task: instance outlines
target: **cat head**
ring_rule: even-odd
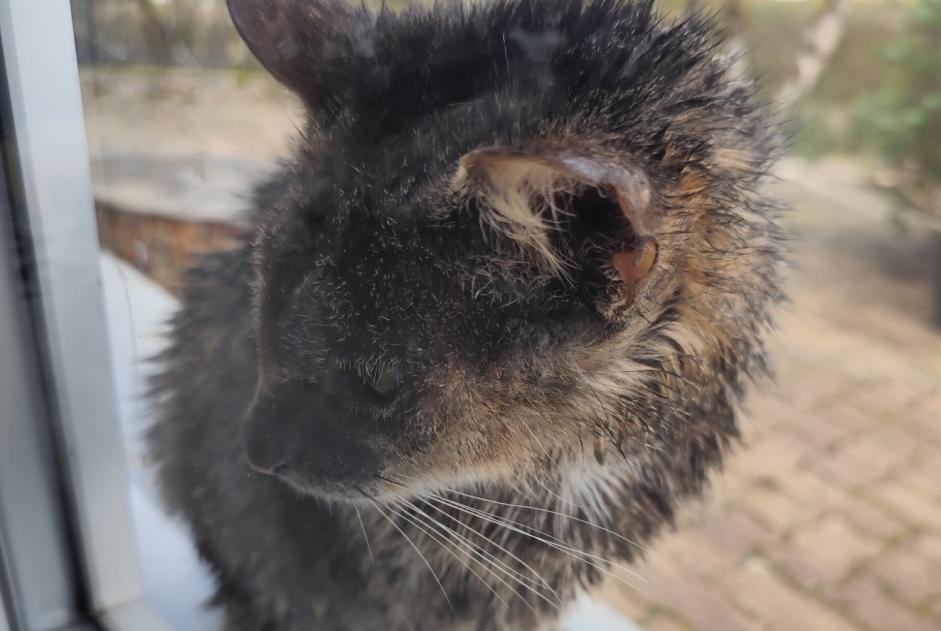
[[[254,241],[253,319],[260,378],[243,436],[249,462],[259,471],[275,474],[305,492],[351,501],[482,483],[561,483],[570,476],[618,476],[651,453],[670,453],[677,441],[702,440],[704,450],[717,451],[722,441],[708,435],[708,414],[725,427],[743,377],[760,367],[769,304],[778,299],[778,235],[770,203],[758,190],[775,148],[773,130],[754,101],[751,87],[729,77],[709,25],[695,18],[669,25],[645,2],[609,0],[510,0],[489,5],[373,12],[323,0],[228,0],[233,21],[261,64],[306,104],[305,124],[292,158],[261,200]],[[692,414],[705,419],[707,429],[684,425]]]

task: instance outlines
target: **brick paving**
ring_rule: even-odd
[[[773,342],[777,379],[756,389],[749,401],[744,421],[744,444],[733,454],[705,501],[684,510],[677,531],[659,539],[639,573],[647,580],[636,588],[611,587],[606,598],[647,630],[927,631],[941,629],[941,331],[931,327],[930,274],[934,260],[926,236],[901,232],[889,222],[890,210],[882,199],[867,190],[857,168],[835,161],[809,166],[791,160],[782,165],[780,194],[794,203],[795,267],[791,284],[792,303],[783,315]]]

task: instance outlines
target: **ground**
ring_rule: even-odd
[[[811,164],[787,158],[778,170],[776,190],[794,209],[788,221],[793,234],[792,303],[784,309],[771,345],[777,376],[751,393],[743,423],[744,439],[704,500],[684,511],[676,532],[655,541],[631,588],[615,586],[604,597],[647,630],[723,631],[744,629],[894,631],[941,630],[941,333],[931,325],[931,270],[938,264],[928,235],[899,231],[886,201],[868,188],[866,171],[851,161],[831,160]],[[296,109],[262,78],[228,73],[131,74],[100,70],[83,76],[97,195],[119,205],[185,217],[216,218],[237,204],[233,188],[245,189],[252,177],[284,151]],[[212,173],[223,173],[224,187]]]

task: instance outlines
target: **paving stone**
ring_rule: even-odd
[[[788,539],[786,543],[772,548],[768,555],[787,576],[802,588],[812,590],[836,583],[849,575],[851,571],[877,556],[881,548],[878,542],[862,537],[849,527],[844,519],[837,515],[829,514],[816,522],[800,526]]]
[[[941,529],[935,529],[934,533],[921,533],[915,536],[910,544],[915,554],[931,560],[938,566],[941,567]]]
[[[735,602],[755,620],[762,629],[788,631],[807,631],[811,630],[828,631],[855,631],[856,627],[826,605],[787,584],[769,570],[768,563],[755,561],[746,564],[737,571],[724,578],[725,584],[730,588]]]
[[[906,465],[913,455],[916,443],[901,431],[890,427],[881,427],[877,431],[860,435],[825,457],[812,463],[808,466],[824,479],[848,489],[853,489],[872,484],[883,478],[892,470]]]
[[[883,419],[895,419],[904,414],[907,409],[917,400],[926,394],[924,389],[913,385],[900,379],[888,378],[884,374],[878,379],[868,380],[858,385],[853,391],[852,396],[846,399],[847,403],[868,415]]]
[[[938,628],[941,628],[941,597],[935,597],[928,600],[924,605],[925,610],[927,610],[928,614],[934,617],[939,624]]]
[[[755,629],[754,622],[747,618],[727,599],[727,595],[716,582],[703,580],[675,565],[658,560],[641,570],[648,579],[645,589],[646,594],[655,604],[676,612],[695,629],[726,631],[742,631]]]
[[[941,504],[941,478],[935,477],[929,474],[925,474],[917,469],[913,465],[912,467],[896,471],[893,475],[893,481],[908,488],[912,492],[923,498],[927,501],[932,501],[937,504]]]
[[[896,420],[911,428],[915,433],[930,441],[937,447],[941,447],[941,396],[935,395],[918,402],[900,418]]]
[[[820,362],[814,369],[806,370],[795,376],[795,381],[787,383],[780,393],[787,396],[787,409],[795,411],[813,412],[831,401],[842,399],[852,387],[852,383],[847,381],[843,376],[831,370],[821,368],[826,363]]]
[[[894,547],[879,558],[872,566],[871,573],[887,591],[899,601],[915,606],[941,595],[941,558],[936,541],[925,541],[921,535]]]
[[[748,491],[740,493],[732,502],[738,509],[750,515],[763,526],[779,533],[786,533],[794,526],[812,519],[824,509],[820,506],[807,503],[801,503],[791,499],[778,488],[764,484],[754,484],[743,487]]]
[[[687,623],[672,616],[660,615],[655,615],[643,623],[643,627],[644,631],[692,631],[693,627]]]
[[[757,549],[761,549],[772,543],[776,536],[774,532],[764,528],[748,515],[739,511],[729,511],[722,514],[722,519],[715,519],[704,524],[692,534],[699,535],[714,548],[722,551],[723,555],[732,561],[739,563],[743,561]]]
[[[895,513],[912,525],[918,527],[941,529],[941,503],[923,497],[908,487],[895,480],[888,480],[867,488],[865,494]]]
[[[729,476],[739,476],[752,479],[783,475],[794,469],[807,452],[806,446],[797,437],[782,433],[775,433],[755,442],[746,442],[739,453],[730,459],[726,468]]]
[[[925,479],[933,482],[935,487],[934,494],[941,495],[941,448],[936,449],[932,449],[921,454],[912,465],[911,470],[917,473]]]
[[[794,435],[802,443],[804,452],[817,453],[824,453],[849,440],[870,426],[871,421],[862,414],[841,401],[833,402],[817,411],[794,415],[789,423],[782,424],[781,429]]]
[[[731,558],[696,531],[685,530],[681,533],[661,540],[656,546],[656,553],[665,557],[668,561],[692,575],[701,576],[706,576],[722,571],[735,564],[735,560]]]
[[[865,575],[841,588],[832,596],[833,600],[845,609],[850,617],[865,628],[892,631],[938,631],[939,621],[935,620],[914,608],[906,606],[887,596],[878,586],[871,576]]]
[[[865,497],[848,495],[833,501],[827,506],[828,510],[844,516],[855,530],[869,537],[883,541],[896,538],[911,528],[901,520],[897,518],[877,504],[868,501]]]
[[[774,541],[776,534],[759,525],[755,520],[741,511],[729,510],[699,524],[695,527],[686,529],[660,542],[656,547],[656,553],[668,557],[671,561],[697,575],[708,577],[738,566],[755,551],[771,545]]]
[[[778,488],[792,499],[800,503],[813,504],[824,506],[832,506],[850,495],[837,485],[828,482],[811,471],[804,469],[800,469],[775,478]]]

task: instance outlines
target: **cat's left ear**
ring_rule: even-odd
[[[641,169],[587,152],[501,148],[486,148],[473,151],[462,158],[452,184],[455,189],[474,200],[483,223],[549,272],[566,277],[573,268],[591,273],[607,271],[622,284],[623,293],[632,300],[640,286],[653,271],[658,259],[657,216],[653,211],[652,192],[649,180]]]
[[[344,78],[357,75],[357,64],[369,50],[368,25],[364,15],[353,10],[339,0],[227,0],[228,10],[236,28],[250,50],[267,71],[315,108],[327,106],[344,90]]]

